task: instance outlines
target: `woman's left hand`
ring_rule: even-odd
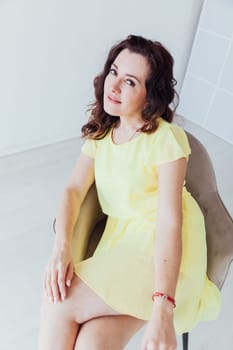
[[[177,349],[177,343],[173,319],[173,312],[169,305],[161,305],[164,303],[158,301],[158,303],[155,302],[153,309],[152,316],[148,323],[142,340],[142,344],[140,350],[173,350]]]

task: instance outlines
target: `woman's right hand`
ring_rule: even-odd
[[[74,272],[74,268],[71,248],[70,244],[66,244],[62,246],[63,247],[55,245],[53,252],[45,271],[44,278],[44,286],[45,292],[48,297],[50,301],[56,303],[56,302],[64,300],[66,296],[66,291],[67,287],[70,287]]]

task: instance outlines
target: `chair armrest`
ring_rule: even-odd
[[[74,260],[74,263],[77,263],[85,258],[88,243],[92,232],[97,223],[102,220],[105,216],[102,211],[98,200],[96,187],[94,183],[89,190],[81,206],[79,215],[76,223],[74,227],[73,235],[72,240],[72,252]]]

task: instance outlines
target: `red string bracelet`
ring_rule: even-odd
[[[167,300],[173,304],[174,308],[176,307],[175,299],[166,294],[159,292],[154,292],[152,296],[152,300],[154,301],[155,297],[160,297],[162,299]]]

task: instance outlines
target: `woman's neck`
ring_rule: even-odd
[[[141,128],[144,124],[143,120],[140,118],[134,118],[120,117],[120,118],[116,125],[116,128],[119,128],[126,131],[136,130]]]

